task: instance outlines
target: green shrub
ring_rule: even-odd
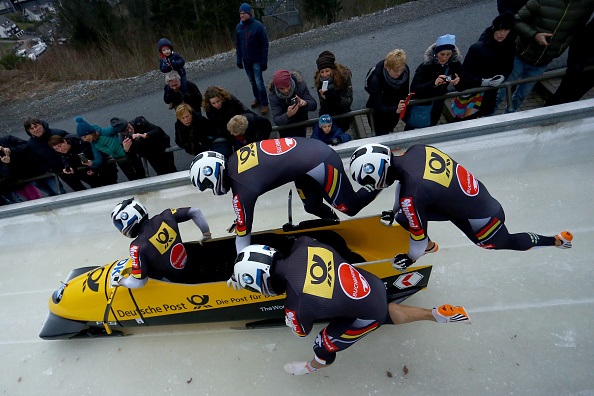
[[[14,54],[6,54],[0,57],[0,68],[1,68],[5,70],[13,70],[18,69],[21,65],[27,61],[27,59],[22,57],[20,57]]]

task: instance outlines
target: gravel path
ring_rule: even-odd
[[[162,73],[156,70],[139,76],[116,80],[99,80],[64,83],[65,87],[44,97],[33,100],[3,103],[0,109],[0,136],[22,130],[22,121],[30,115],[45,119],[56,119],[97,109],[107,105],[123,102],[134,97],[162,90]],[[374,31],[384,27],[406,22],[466,5],[475,4],[476,0],[450,0],[446,2],[434,0],[416,0],[405,4],[360,17],[350,19],[303,33],[273,41],[270,47],[270,56],[274,57],[281,54]],[[231,51],[208,58],[186,63],[186,68],[194,76],[202,77],[235,67],[235,52]]]

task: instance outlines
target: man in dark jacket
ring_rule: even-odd
[[[170,105],[169,109],[174,109],[182,103],[189,104],[193,109],[195,111],[201,114],[202,95],[196,84],[190,81],[186,81],[187,89],[184,91],[182,87],[181,78],[177,71],[171,71],[165,74],[165,80],[166,84],[164,87],[164,102]]]
[[[268,54],[269,44],[265,28],[262,23],[258,21],[253,17],[250,4],[244,3],[239,8],[240,21],[236,28],[236,34],[235,41],[236,47],[237,67],[245,70],[252,87],[253,94],[255,99],[251,106],[253,108],[262,105],[261,112],[263,116],[269,112],[269,104],[262,73],[267,70]]]
[[[583,72],[585,67],[594,65],[594,54],[591,48],[592,43],[591,41],[594,36],[594,20],[591,20],[586,26],[583,32],[578,33],[570,44],[568,56],[567,71],[554,95],[546,102],[546,106],[555,105],[579,100],[585,94],[594,86],[594,71]]]
[[[409,93],[410,70],[406,62],[407,59],[404,50],[397,49],[392,51],[370,71],[365,85],[365,89],[369,94],[369,98],[365,106],[374,110],[373,117],[375,124],[375,131],[376,135],[384,135],[393,131],[400,118],[400,114],[404,108],[405,99]]]
[[[111,125],[119,135],[119,139],[125,151],[130,155],[136,155],[141,157],[145,157],[158,175],[177,172],[174,162],[174,157],[173,152],[165,152],[166,149],[170,147],[170,137],[164,132],[162,128],[149,122],[143,116],[139,116],[129,122],[124,119],[116,117],[111,119]]]
[[[273,80],[269,82],[268,87],[274,123],[279,126],[295,123],[307,120],[309,111],[313,111],[317,109],[317,103],[310,93],[305,82],[300,74],[294,71],[279,70],[273,75]],[[280,130],[279,133],[280,137],[306,137],[306,126]]]
[[[71,187],[70,182],[76,183],[76,179],[73,179],[71,175],[62,174],[62,162],[59,154],[49,146],[48,142],[51,136],[56,135],[64,137],[69,133],[63,130],[50,128],[47,123],[36,118],[28,117],[24,123],[25,132],[31,137],[26,144],[32,157],[39,162],[45,171],[59,174],[60,179]],[[51,196],[62,194],[66,192],[62,184],[53,177],[49,177],[36,182],[37,187],[46,193]]]
[[[519,79],[539,76],[543,74],[551,61],[563,53],[577,33],[581,32],[594,10],[594,0],[529,0],[518,12],[515,17],[515,29],[518,35],[516,42],[516,52],[513,71],[506,81],[511,82]],[[526,97],[530,94],[536,82],[518,85],[512,97],[511,103],[507,103],[506,113],[516,112]],[[506,98],[506,89],[500,89],[497,98],[497,106]]]

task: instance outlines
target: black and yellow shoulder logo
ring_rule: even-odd
[[[236,154],[238,158],[238,173],[241,173],[250,169],[253,167],[258,165],[258,159],[257,148],[256,143],[251,143],[237,150]]]
[[[332,252],[327,249],[319,247],[308,247],[308,256],[307,271],[303,291],[304,293],[324,298],[331,299],[333,295],[334,283],[334,269],[333,256]]]
[[[149,240],[157,249],[162,255],[169,250],[172,244],[177,238],[177,233],[169,226],[163,221],[158,232],[152,236]]]
[[[431,180],[448,188],[453,176],[453,162],[450,157],[436,149],[430,147],[426,147],[426,161],[423,178],[427,180]]]

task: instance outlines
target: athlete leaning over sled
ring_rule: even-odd
[[[367,186],[355,192],[344,169],[340,156],[331,148],[321,141],[304,138],[281,138],[252,143],[237,150],[226,162],[222,156],[210,151],[198,154],[191,164],[190,175],[193,185],[203,191],[208,188],[212,189],[215,195],[225,195],[231,188],[233,196],[233,206],[237,216],[236,223],[236,252],[249,245],[255,204],[259,196],[289,182],[294,182],[305,209],[309,213],[325,219],[338,219],[336,213],[322,201],[325,200],[334,208],[350,216],[354,216],[375,198],[379,191]]]
[[[527,232],[510,234],[506,228],[504,210],[498,201],[490,195],[485,186],[469,172],[446,154],[431,146],[417,145],[412,146],[401,156],[394,156],[388,147],[380,144],[368,144],[358,148],[351,157],[350,170],[353,179],[360,184],[365,185],[371,184],[377,189],[383,189],[397,181],[395,202],[393,210],[382,212],[382,223],[391,226],[394,220],[410,232],[410,243],[408,253],[395,255],[393,267],[403,271],[424,254],[436,252],[439,246],[430,239],[427,233],[428,221],[450,221],[462,231],[476,245],[486,249],[528,250],[537,247],[555,246],[562,249],[571,248],[573,236],[570,232],[564,231],[555,236],[544,236]]]
[[[196,260],[192,260],[191,253],[183,243],[181,239],[178,223],[192,220],[199,228],[203,235],[200,244],[211,238],[208,224],[201,210],[195,207],[188,207],[164,210],[161,214],[148,218],[148,212],[145,206],[132,197],[116,205],[111,214],[112,220],[117,229],[124,235],[130,238],[134,238],[130,245],[130,256],[132,260],[132,271],[129,277],[125,277],[117,271],[112,275],[111,282],[112,287],[120,285],[131,289],[143,287],[147,282],[149,278],[169,281],[177,283],[196,283],[198,270]]]
[[[470,323],[470,319],[464,308],[445,305],[431,310],[387,302],[386,288],[381,279],[362,269],[351,266],[334,248],[309,237],[299,237],[286,257],[271,247],[263,245],[250,245],[241,251],[236,261],[233,278],[238,280],[232,284],[236,290],[242,288],[268,296],[274,296],[286,292],[285,305],[285,323],[298,336],[303,337],[310,334],[315,320],[330,320],[329,324],[320,331],[313,345],[314,357],[311,361],[297,361],[285,364],[285,370],[294,375],[307,374],[328,366],[334,362],[337,352],[344,350],[383,324],[401,324],[424,320],[445,323]]]

